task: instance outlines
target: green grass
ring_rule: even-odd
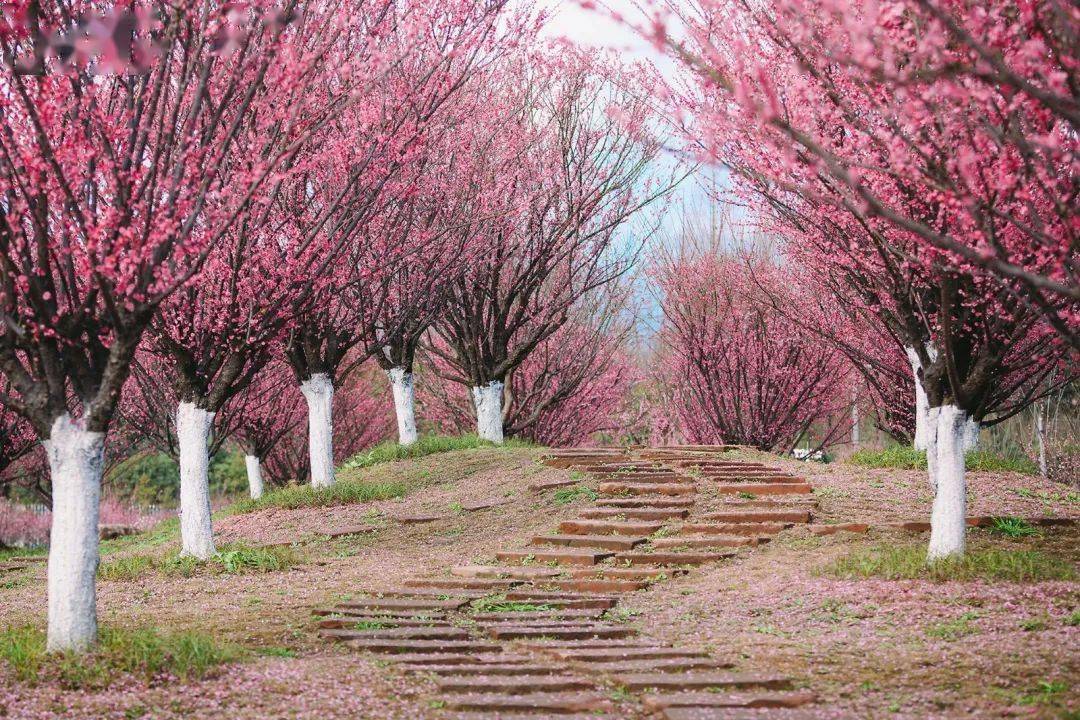
[[[996,517],[991,519],[991,525],[989,530],[993,533],[1012,538],[1017,538],[1030,537],[1039,535],[1039,530],[1027,521],[1020,518],[1008,517]]]
[[[553,496],[554,501],[558,504],[569,504],[580,498],[584,498],[590,501],[595,501],[599,496],[597,492],[586,486],[578,486],[570,488],[563,488],[556,490]]]
[[[891,580],[910,579],[925,579],[933,582],[983,580],[1011,582],[1035,582],[1049,580],[1072,580],[1077,576],[1073,565],[1065,560],[1038,551],[998,549],[971,550],[961,558],[941,560],[927,565],[925,545],[905,546],[880,545],[872,548],[857,549],[822,569],[823,574],[844,579],[880,577]]]
[[[246,499],[235,504],[229,509],[229,513],[245,513],[270,508],[296,509],[306,507],[321,507],[352,504],[383,500],[404,496],[409,490],[409,485],[398,481],[378,482],[342,479],[329,488],[315,488],[310,485],[285,487],[268,493],[258,500]]]
[[[951,642],[978,632],[977,628],[973,627],[972,622],[980,617],[977,612],[966,612],[956,619],[933,624],[926,631],[927,636]]]
[[[541,612],[553,610],[553,606],[541,603],[532,603],[507,600],[505,594],[499,594],[493,596],[482,598],[473,603],[472,608],[474,613],[492,613]]]
[[[927,470],[926,451],[916,450],[910,446],[895,445],[881,450],[862,449],[855,452],[846,460],[849,464],[878,469]],[[976,450],[967,454],[965,460],[966,469],[970,471],[991,472],[1013,472],[1030,475],[1036,475],[1038,470],[1034,463],[1022,456],[1003,456],[987,451]]]
[[[184,680],[204,677],[220,664],[240,659],[244,653],[238,647],[218,642],[208,635],[192,631],[163,632],[151,627],[123,628],[107,626],[100,628],[98,645],[89,653],[47,653],[45,631],[31,626],[19,626],[0,631],[0,661],[7,665],[19,681],[33,684],[45,679],[54,679],[67,688],[104,688],[114,682],[117,675],[124,674],[140,675],[150,679],[167,674]]]
[[[247,574],[273,572],[290,568],[297,563],[296,554],[288,547],[251,547],[243,545],[225,545],[208,561],[204,562],[194,558],[172,554],[162,558],[146,555],[132,555],[103,562],[98,568],[98,578],[108,581],[135,581],[155,572],[171,577],[191,577],[203,570],[218,574]]]
[[[365,468],[388,462],[415,458],[437,453],[482,448],[504,448],[533,447],[530,442],[508,437],[501,446],[480,438],[473,434],[458,436],[427,435],[421,437],[412,445],[403,445],[390,441],[379,444],[369,450],[356,454],[343,464],[344,469]]]

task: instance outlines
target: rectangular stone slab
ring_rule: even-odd
[[[544,587],[554,587],[559,589],[583,592],[616,593],[631,592],[643,589],[649,586],[650,582],[641,580],[599,579],[574,579],[570,580],[559,580],[544,584]]]
[[[789,523],[687,523],[680,527],[680,534],[706,534],[755,536],[762,535],[773,535],[793,526]]]
[[[505,562],[521,562],[530,558],[537,563],[553,562],[563,565],[593,565],[614,555],[612,552],[595,552],[584,550],[542,550],[509,551],[501,551],[496,553],[496,559]]]
[[[777,676],[765,676],[729,673],[697,672],[685,672],[681,673],[628,673],[615,676],[615,682],[631,691],[643,691],[651,689],[664,690],[694,690],[714,688],[733,688],[789,689],[791,685],[789,678]]]
[[[520,694],[544,692],[563,692],[595,689],[595,684],[580,678],[546,674],[540,675],[506,676],[502,675],[487,675],[452,676],[440,678],[436,682],[439,692],[458,693],[511,693]]]
[[[724,523],[808,523],[810,519],[810,511],[803,509],[793,509],[789,510],[727,511],[707,513],[701,516],[701,520],[709,522]]]
[[[585,713],[610,709],[610,702],[603,694],[585,692],[587,693],[535,693],[522,695],[493,693],[452,695],[446,698],[444,708],[450,710],[480,710],[490,712],[506,712],[523,711],[533,713],[544,711],[564,713],[577,712]]]
[[[642,553],[631,552],[616,554],[616,562],[634,565],[698,565],[711,562],[717,562],[732,556],[734,552],[688,552],[684,553],[666,552]]]
[[[662,522],[635,522],[596,520],[587,520],[570,520],[561,522],[559,526],[559,532],[570,535],[596,536],[601,535],[618,535],[635,537],[648,536],[664,527]]]
[[[726,547],[737,547],[755,545],[759,542],[757,538],[749,537],[716,536],[706,537],[681,536],[658,539],[653,541],[652,546],[657,549],[669,549],[681,547],[696,549]]]
[[[793,708],[816,702],[816,697],[812,692],[798,691],[794,692],[749,692],[735,693],[701,692],[688,692],[654,695],[646,695],[641,699],[645,708],[653,711],[678,707],[748,708]]]
[[[671,658],[625,659],[610,661],[592,662],[577,660],[573,661],[588,667],[589,671],[608,674],[650,672],[667,672],[693,670],[720,670],[733,667],[733,663],[720,662],[709,657],[676,657]]]
[[[496,643],[469,641],[423,640],[370,640],[357,639],[342,641],[348,646],[354,649],[377,653],[420,653],[437,654],[487,652],[495,652],[501,650],[501,646]]]
[[[515,640],[519,639],[534,640],[542,638],[550,638],[554,640],[580,640],[596,638],[601,639],[619,639],[633,636],[637,632],[631,628],[625,627],[593,628],[553,628],[508,627],[489,629],[488,634],[493,638],[499,640]]]
[[[662,710],[660,716],[663,720],[810,720],[820,720],[821,714],[814,711],[786,709],[779,713],[768,713],[760,709],[754,709],[749,707],[729,708],[683,707],[676,707]],[[460,717],[454,720],[462,720]]]
[[[367,639],[378,640],[403,639],[418,640],[466,640],[470,637],[468,632],[459,628],[449,627],[401,627],[391,628],[363,630],[343,628],[339,629],[327,629],[320,632],[321,636],[329,639],[342,641],[347,640],[363,640]]]
[[[526,675],[531,676],[564,673],[564,669],[553,666],[523,663],[443,663],[409,667],[407,672],[445,676],[467,676],[486,675],[493,676],[497,675],[514,676]]]
[[[637,644],[632,646],[617,647],[587,647],[575,646],[542,648],[545,653],[561,660],[569,662],[608,662],[638,660],[689,659],[709,659],[704,652],[675,647],[666,647],[644,644]]]
[[[627,495],[635,496],[640,495],[653,495],[684,496],[696,493],[696,485],[690,484],[658,484],[652,485],[623,482],[606,482],[599,485],[598,490],[599,494],[608,496]]]
[[[628,519],[651,520],[662,520],[686,518],[689,510],[681,508],[673,508],[669,509],[657,508],[593,508],[582,511],[581,516],[590,519],[610,519],[621,517]]]
[[[600,498],[594,503],[598,506],[603,507],[626,508],[692,508],[695,504],[695,500],[691,498],[656,496],[657,497],[617,498]]]
[[[450,573],[457,577],[533,580],[545,578],[554,578],[560,576],[564,571],[556,568],[523,566],[519,567],[471,565],[451,567]]]
[[[340,603],[339,607],[350,609],[372,609],[405,610],[413,609],[420,610],[457,610],[468,604],[469,600],[464,598],[458,599],[443,600],[422,598],[367,598]]]
[[[555,620],[596,619],[603,615],[603,611],[599,609],[588,609],[574,610],[558,609],[547,611],[512,612],[486,613],[476,613],[469,616],[473,621],[482,622],[517,621],[525,619],[551,619]]]
[[[738,494],[743,492],[759,495],[813,494],[812,488],[806,484],[786,484],[782,483],[772,484],[746,483],[731,483],[729,484],[718,484],[714,486],[715,491],[721,494]]]
[[[403,583],[407,587],[424,587],[440,589],[482,589],[495,590],[508,588],[520,584],[520,580],[478,578],[472,579],[443,578],[439,579],[429,579],[407,580]]]
[[[645,542],[646,537],[639,537],[608,535],[581,535],[570,534],[562,535],[534,536],[529,545],[548,545],[572,547],[593,547],[611,550],[628,550]]]

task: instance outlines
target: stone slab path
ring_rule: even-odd
[[[796,720],[815,704],[814,693],[795,687],[789,677],[733,673],[733,663],[691,647],[679,647],[651,640],[623,621],[617,610],[620,596],[730,557],[738,549],[765,543],[787,528],[812,521],[812,487],[804,480],[763,464],[725,461],[723,445],[646,448],[563,450],[545,459],[547,465],[586,472],[599,481],[599,498],[576,519],[563,522],[548,535],[522,537],[519,547],[493,548],[494,564],[436,568],[395,588],[372,588],[351,601],[315,610],[319,633],[326,639],[389,662],[401,672],[429,677],[437,689],[431,704],[451,720],[507,718],[541,719],[656,717],[671,720],[770,718]],[[706,485],[723,500],[722,510],[697,511],[697,491]],[[573,481],[533,487],[537,493],[579,483]]]

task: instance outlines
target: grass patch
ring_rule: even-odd
[[[1050,580],[1072,580],[1077,576],[1073,565],[1065,560],[1038,551],[999,549],[971,550],[961,558],[941,560],[930,565],[926,564],[926,549],[925,545],[909,546],[880,545],[876,547],[855,550],[822,569],[823,574],[844,579],[877,577],[891,580],[922,579],[934,582],[984,580],[1011,582],[1034,582]]]
[[[977,612],[966,612],[956,619],[933,624],[926,631],[927,636],[951,642],[978,632],[977,628],[973,627],[972,622],[980,617]]]
[[[895,445],[881,450],[861,449],[853,453],[846,461],[850,464],[869,468],[882,469],[927,470],[927,463],[925,451],[917,450],[910,446]],[[989,472],[1014,472],[1029,475],[1037,475],[1038,467],[1027,458],[1022,456],[1004,456],[983,450],[976,450],[968,453],[965,458],[965,466],[968,471]]]
[[[401,497],[408,493],[409,487],[406,483],[393,481],[385,482],[374,482],[358,480],[341,480],[329,488],[315,488],[310,485],[286,487],[269,493],[258,500],[246,499],[235,504],[229,509],[229,513],[246,513],[268,508],[296,509],[306,507],[321,507],[362,503]]]
[[[584,498],[590,501],[595,501],[599,496],[597,492],[586,486],[577,486],[570,488],[563,488],[556,490],[553,496],[554,502],[558,504],[568,504],[574,502],[580,498]]]
[[[171,577],[191,577],[204,570],[214,574],[253,574],[285,570],[297,564],[296,554],[288,547],[250,547],[242,545],[223,546],[210,560],[204,562],[196,558],[174,554],[159,559],[148,555],[132,555],[101,563],[98,570],[98,578],[108,581],[134,581],[156,572]]]
[[[382,463],[415,458],[437,453],[482,448],[494,448],[499,447],[508,448],[533,447],[530,442],[508,437],[501,446],[481,438],[474,434],[467,434],[460,436],[426,435],[421,437],[412,445],[403,445],[390,441],[379,444],[368,450],[357,454],[350,458],[343,464],[343,468],[349,469],[370,467]]]
[[[508,601],[503,593],[493,596],[482,598],[473,603],[473,613],[522,613],[551,611],[555,607],[542,603],[532,603],[517,601]]]
[[[997,534],[1012,538],[1021,538],[1035,536],[1039,534],[1039,530],[1027,521],[1020,518],[1008,517],[996,517],[991,519],[990,531]]]
[[[130,628],[101,627],[97,646],[88,653],[46,653],[46,633],[37,627],[22,626],[0,631],[0,659],[20,681],[33,684],[46,680],[55,680],[67,688],[103,688],[114,682],[117,675],[126,674],[141,675],[149,680],[173,677],[183,680],[207,676],[218,665],[240,659],[244,653],[236,646],[219,643],[209,636],[198,632],[184,631],[164,633],[152,627]]]

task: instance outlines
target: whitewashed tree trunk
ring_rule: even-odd
[[[414,379],[412,373],[398,367],[387,371],[393,393],[399,437],[399,444],[404,445],[411,445],[417,441],[417,433],[415,417]]]
[[[493,381],[486,385],[472,389],[477,416],[477,425],[479,438],[501,444],[504,440],[502,418],[502,396],[504,384],[498,381]]]
[[[851,420],[852,424],[851,437],[851,441],[853,448],[858,448],[861,440],[860,433],[860,415],[857,401],[853,401],[851,409]]]
[[[1046,430],[1046,417],[1049,407],[1049,399],[1043,403],[1040,403],[1035,406],[1036,416],[1036,438],[1037,444],[1038,462],[1040,474],[1044,478],[1048,477],[1048,466],[1046,442],[1047,433]]]
[[[54,421],[49,438],[43,444],[48,458],[53,497],[51,531],[47,573],[48,599],[47,650],[52,651],[84,651],[96,641],[97,633],[95,580],[99,559],[99,522],[100,492],[104,461],[105,434],[96,432],[88,432],[65,414]]]
[[[927,559],[930,562],[964,554],[966,538],[966,492],[964,439],[965,425],[969,420],[967,413],[953,404],[937,408],[933,471],[936,476],[937,491],[935,496],[931,518],[931,533]]]
[[[215,415],[189,402],[181,402],[177,408],[176,425],[179,453],[180,479],[180,521],[182,546],[181,555],[206,560],[213,556],[216,551],[213,540],[209,483],[209,437]]]
[[[915,349],[910,347],[905,350],[911,365],[915,389],[915,431],[913,443],[914,448],[918,450],[926,450],[930,441],[930,435],[936,431],[927,416],[929,408],[928,399],[920,379],[921,361]]]
[[[264,491],[263,480],[261,470],[261,463],[259,457],[252,455],[246,455],[245,460],[248,482],[249,480],[249,491],[251,499],[258,500],[262,498]]]
[[[335,476],[333,442],[333,420],[332,415],[334,391],[333,381],[326,373],[316,373],[300,385],[308,405],[309,449],[312,484],[314,488],[329,488],[335,483]]]
[[[962,439],[965,452],[975,450],[978,446],[980,436],[981,426],[979,422],[974,419],[969,417],[965,422],[962,431]]]

